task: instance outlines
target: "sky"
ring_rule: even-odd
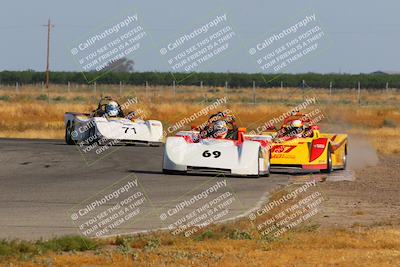
[[[137,20],[130,23],[124,30],[138,29],[145,34],[127,57],[135,62],[134,71],[199,71],[222,72],[277,72],[300,73],[308,72],[329,73],[366,73],[377,71],[400,72],[400,64],[398,50],[400,39],[400,2],[395,0],[379,1],[362,0],[310,1],[257,1],[219,0],[185,1],[181,0],[159,1],[144,0],[136,1],[120,0],[110,1],[100,0],[70,1],[48,0],[1,0],[0,17],[0,70],[28,70],[44,71],[46,64],[46,51],[47,29],[44,25],[50,16],[52,23],[50,69],[56,71],[80,71],[85,69],[79,60],[114,40],[120,38],[124,31],[113,33],[85,50],[73,56],[72,49],[91,37],[108,29],[130,16],[137,15]],[[209,31],[201,33],[177,47],[170,50],[176,40],[224,16],[226,19],[217,25],[211,26]],[[304,45],[290,52],[288,44],[310,30],[317,38],[299,41]],[[265,48],[261,48],[264,42],[295,25],[299,31],[289,33]],[[278,55],[282,56],[279,64],[286,60],[285,65],[274,69],[273,61]],[[316,19],[303,26],[297,24],[313,15]],[[187,50],[195,46],[201,57],[194,57],[194,51]],[[207,45],[199,42],[209,40],[213,45],[204,50]],[[276,52],[271,58],[261,59],[272,52]],[[207,59],[199,59],[209,53],[213,55]],[[286,47],[285,51],[275,51],[282,46]],[[166,47],[166,55],[159,52]],[[252,48],[256,49],[254,56],[250,52]],[[222,33],[213,38],[212,33]],[[298,53],[302,53],[300,57],[293,57]]]

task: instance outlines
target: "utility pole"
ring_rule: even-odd
[[[43,25],[41,26],[47,27],[48,34],[47,35],[47,53],[46,70],[46,88],[48,88],[49,84],[49,70],[50,46],[50,38],[51,28],[52,28],[55,26],[51,24],[50,18],[49,17],[47,25]]]
[[[253,103],[255,106],[256,102],[256,92],[255,85],[255,81],[253,81]]]
[[[176,82],[177,81],[173,80],[173,90],[174,98],[176,95]]]

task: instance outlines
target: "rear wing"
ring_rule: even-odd
[[[348,136],[347,134],[332,134],[324,133],[320,133],[320,137],[324,138],[328,138],[333,144],[337,144],[343,142],[345,140],[347,140]]]

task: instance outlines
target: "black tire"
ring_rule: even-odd
[[[65,134],[65,140],[67,145],[74,145],[75,143],[73,139],[72,138],[72,133],[74,130],[74,126],[72,122],[68,122],[66,127]]]
[[[162,169],[163,174],[171,175],[175,175],[183,173],[184,172],[179,171],[164,169]]]
[[[103,146],[104,144],[102,143],[102,139],[100,138],[96,135],[96,128],[97,127],[94,126],[90,127],[89,132],[89,138],[87,139],[92,138],[90,144],[91,145],[96,143],[99,146]]]
[[[342,168],[340,169],[342,170],[346,170],[347,166],[347,146],[346,144],[345,149],[342,159],[344,163]]]
[[[253,178],[259,178],[260,176],[260,163],[259,159],[260,159],[261,150],[259,150],[257,157],[257,167],[258,165],[257,169],[258,173],[255,175],[249,175],[246,177]]]
[[[257,180],[260,176],[260,168],[258,156],[257,157],[257,174],[251,175],[252,174],[242,175],[233,175],[236,176],[240,177],[253,178],[257,178]]]
[[[266,177],[269,177],[270,175],[271,168],[270,159],[271,155],[269,155],[268,161],[268,165],[267,172],[265,174]]]
[[[320,170],[324,173],[329,173],[333,172],[332,156],[331,147],[329,143],[328,147],[327,156],[327,168],[323,170]]]
[[[150,141],[149,146],[152,147],[161,147],[162,143],[160,142],[155,142],[151,143]]]
[[[264,173],[262,173],[262,176],[269,177],[270,175],[270,155],[268,159],[268,164],[267,171]],[[264,160],[263,154],[261,148],[259,151],[258,165],[259,164],[259,160],[261,159]],[[259,176],[261,175],[259,171]]]

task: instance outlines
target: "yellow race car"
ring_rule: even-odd
[[[319,170],[323,172],[329,173],[337,169],[345,169],[347,164],[348,141],[347,134],[335,134],[321,133],[318,126],[313,124],[311,120],[306,115],[296,114],[285,119],[280,129],[275,129],[272,131],[262,133],[271,137],[270,150],[270,161],[271,169],[298,169],[314,171]]]

